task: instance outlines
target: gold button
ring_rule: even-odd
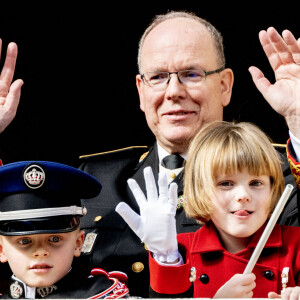
[[[190,273],[189,280],[190,282],[194,282],[196,279],[196,269],[197,268],[193,267],[190,269]]]
[[[140,262],[136,262],[132,264],[132,269],[135,273],[139,273],[143,271],[144,267],[144,264]]]
[[[102,216],[97,216],[96,218],[95,216],[94,222],[99,222],[102,218]]]
[[[172,179],[175,179],[176,175],[177,174],[173,173],[170,175]]]
[[[144,247],[147,252],[149,250],[146,244],[144,244]]]

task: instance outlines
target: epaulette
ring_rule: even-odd
[[[275,147],[282,148],[286,148],[287,145],[285,144],[272,143],[273,146]]]
[[[287,144],[272,143],[273,146],[277,151],[281,153],[285,153],[286,152]]]
[[[104,155],[112,153],[117,153],[123,151],[131,150],[136,149],[147,149],[150,147],[146,146],[132,146],[128,147],[117,149],[114,150],[101,152],[92,154],[84,155],[80,156],[79,159],[81,159],[95,156]]]
[[[140,162],[144,160],[147,155],[148,155],[149,151],[148,151],[144,153],[140,156],[139,161]]]
[[[288,143],[287,152],[287,156],[291,171],[294,177],[298,190],[300,187],[300,163],[298,162],[297,162],[295,153],[291,144],[290,139],[289,139]]]

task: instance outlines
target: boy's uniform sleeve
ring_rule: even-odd
[[[160,265],[152,256],[149,251],[149,258],[150,280],[150,293],[151,297],[161,297],[164,295],[172,295],[172,298],[175,294],[178,297],[193,297],[192,284],[189,278],[190,278],[190,272],[191,268],[188,258],[185,264],[178,266],[172,266]]]

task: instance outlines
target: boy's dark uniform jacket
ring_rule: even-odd
[[[80,269],[75,270],[74,267],[65,277],[50,287],[36,288],[36,298],[68,299],[88,299],[86,298],[95,299],[114,299],[127,297],[128,293],[128,289],[124,282],[127,277],[117,272],[111,274],[101,269],[93,269],[91,272],[92,276],[84,272]],[[0,298],[7,299],[24,299],[25,295],[23,283],[12,278],[11,281],[11,292],[1,295]]]
[[[81,260],[88,260],[93,266],[100,266],[108,270],[116,269],[126,273],[128,277],[127,285],[131,296],[149,297],[149,279],[148,254],[144,244],[143,245],[139,239],[132,231],[125,222],[115,211],[116,205],[121,201],[125,202],[139,214],[138,206],[127,184],[127,180],[131,178],[135,179],[146,195],[143,173],[143,169],[148,166],[152,167],[154,175],[157,181],[159,163],[157,147],[156,144],[148,150],[148,147],[132,147],[100,154],[87,156],[82,157],[80,169],[96,177],[102,183],[102,191],[97,197],[85,202],[83,199],[83,204],[88,210],[88,214],[82,218],[82,227],[88,233],[94,231],[97,235],[96,241],[92,250],[81,256]],[[186,217],[182,208],[177,210],[176,219],[178,233],[189,232],[193,232],[201,227],[193,220]],[[298,219],[298,213],[296,193],[294,192],[292,198],[287,205],[288,209],[283,215],[280,220],[281,224],[297,225]],[[286,182],[295,185],[295,181],[290,171],[290,168],[285,154],[281,154],[284,161],[283,169]],[[179,196],[183,191],[183,175],[181,172],[174,180],[178,185]]]

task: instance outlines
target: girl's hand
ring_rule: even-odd
[[[272,299],[277,298],[281,298],[284,300],[296,300],[300,299],[300,287],[297,286],[295,287],[286,288],[281,294],[282,295],[276,294],[278,293],[272,292],[268,293],[268,298]]]
[[[249,274],[236,274],[220,288],[214,296],[214,298],[252,298],[253,296],[253,289],[254,289],[256,285],[255,281],[256,277],[253,273]]]

